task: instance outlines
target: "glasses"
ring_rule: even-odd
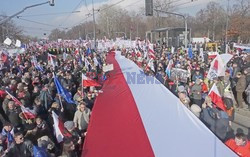
[[[19,140],[23,140],[24,138],[25,137],[20,137]]]

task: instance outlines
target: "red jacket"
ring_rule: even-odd
[[[245,146],[237,146],[235,140],[233,139],[229,139],[231,140],[228,140],[225,144],[230,148],[238,155],[241,157],[250,157],[250,144],[249,140]]]

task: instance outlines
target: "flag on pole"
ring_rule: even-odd
[[[173,62],[172,58],[169,62],[165,72],[166,72],[166,73],[168,76],[169,79],[171,75],[172,64],[173,66]]]
[[[89,55],[91,54],[91,49],[88,47],[86,52],[88,56]]]
[[[82,84],[84,87],[97,86],[102,86],[100,84],[90,78],[83,74],[82,75]]]
[[[149,58],[151,58],[156,59],[155,54],[154,47],[153,49],[153,44],[149,44],[148,47],[148,54]]]
[[[89,70],[89,66],[90,64],[87,58],[84,58],[85,65],[84,65],[87,70]]]
[[[203,48],[200,48],[200,52],[199,56],[201,59],[203,63],[204,61],[204,57]]]
[[[36,118],[37,113],[33,110],[28,109],[30,108],[25,108],[22,104],[21,106],[21,109],[23,114],[26,119],[32,119]]]
[[[154,59],[152,57],[149,61],[147,66],[153,71],[155,72],[154,63]]]
[[[58,116],[54,111],[52,111],[52,115],[54,123],[54,129],[55,133],[58,143],[62,142],[64,137],[71,137],[71,135],[69,132],[68,133],[64,127],[64,125],[62,121],[61,122],[61,118],[60,120]]]
[[[53,66],[54,69],[55,67],[54,59],[56,58],[56,56],[48,53],[48,63]]]
[[[226,108],[221,96],[216,85],[217,84],[214,84],[211,89],[208,95],[211,97],[213,103],[219,108],[225,111],[226,111]]]
[[[209,69],[207,77],[208,79],[212,80],[217,77],[221,76],[225,76],[225,70],[226,70],[224,65],[223,60],[222,60],[220,55],[217,55],[216,57],[211,63],[210,69]]]
[[[22,103],[16,98],[12,95],[6,90],[5,91],[11,98],[15,103],[16,104],[20,106],[22,106]]]
[[[173,55],[175,51],[175,47],[172,46],[171,48],[171,52]]]
[[[94,64],[97,68],[98,65],[100,65],[96,57],[93,58]]]
[[[188,49],[188,55],[191,60],[193,57],[192,47],[191,45]]]
[[[32,56],[31,64],[38,70],[42,72],[43,72],[43,68],[41,66],[37,61],[37,60],[36,56]]]
[[[72,97],[71,93],[66,90],[61,84],[57,77],[54,75],[54,83],[55,83],[58,94],[60,94],[66,101],[67,102],[72,104],[76,104],[75,103],[72,99]]]

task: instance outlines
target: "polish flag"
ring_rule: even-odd
[[[48,63],[53,66],[54,69],[55,67],[54,59],[56,58],[56,56],[48,53]]]
[[[226,108],[221,96],[216,85],[217,84],[214,84],[211,89],[208,95],[211,97],[212,101],[216,106],[225,111],[226,111]]]
[[[54,123],[54,129],[55,133],[58,143],[62,142],[64,137],[71,137],[72,135],[64,128],[64,124],[63,123],[59,118],[57,114],[53,111],[52,110],[52,115]]]
[[[109,80],[104,82],[103,93],[98,96],[95,101],[95,106],[92,111],[91,118],[88,128],[88,132],[85,138],[84,145],[82,151],[82,157],[199,157],[202,153],[202,157],[237,157],[237,155],[222,142],[185,106],[181,102],[178,97],[174,95],[154,77],[145,75],[139,67],[132,61],[121,55],[121,52],[110,52],[107,56],[107,64],[114,64],[114,72],[110,73]],[[182,141],[190,141],[192,138],[192,145]]]
[[[220,55],[217,55],[217,56],[211,63],[210,69],[209,69],[207,77],[208,79],[212,80],[217,77],[221,76],[225,76],[225,70],[226,70],[222,59]]]
[[[87,75],[82,74],[82,84],[84,87],[97,86],[102,86],[100,84],[86,76]]]
[[[33,110],[28,109],[30,108],[25,108],[22,104],[21,108],[23,116],[27,119],[32,119],[36,118],[36,112]]]
[[[8,94],[15,103],[16,104],[20,106],[22,106],[22,103],[16,98],[12,95],[6,90],[5,92]]]
[[[149,44],[148,47],[148,54],[149,58],[151,58],[156,59],[155,54],[154,47],[153,49],[153,44]]]

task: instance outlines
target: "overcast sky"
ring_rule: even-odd
[[[50,6],[47,4],[29,9],[20,15],[22,19],[13,18],[18,26],[22,27],[25,32],[23,33],[30,35],[39,37],[43,37],[45,32],[48,35],[52,29],[57,28],[69,28],[80,23],[86,18],[86,14],[90,13],[92,8],[92,0],[55,0],[55,6]],[[224,8],[226,8],[227,0],[195,0],[191,3],[187,3],[192,0],[172,0],[178,2],[172,3],[178,7],[177,12],[182,13],[193,15],[198,11],[203,8],[205,8],[207,3],[214,1],[222,4]],[[21,10],[25,7],[31,5],[46,2],[46,0],[1,0],[0,4],[0,8],[1,14],[11,15]],[[128,10],[137,10],[145,5],[145,0],[94,0],[95,9],[99,7],[104,4],[114,4],[120,2],[117,6],[124,7]],[[81,11],[77,13],[69,13],[73,11]],[[39,23],[30,22],[28,21],[34,21]],[[54,14],[52,15],[43,15],[45,14]],[[91,20],[91,18],[88,19]]]

